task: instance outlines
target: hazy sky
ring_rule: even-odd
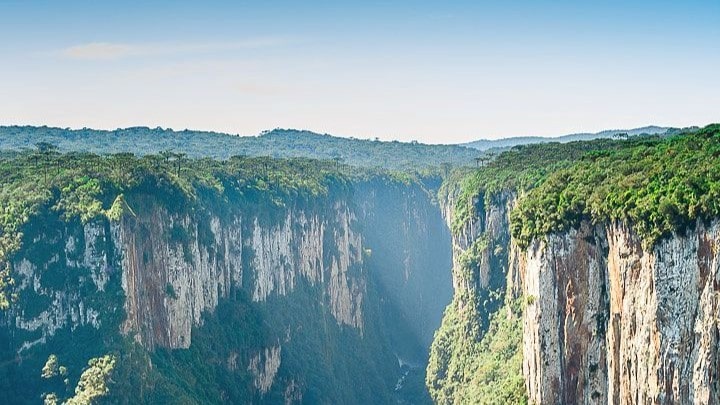
[[[275,127],[307,129],[340,135],[446,143],[516,135],[550,135],[654,124],[676,126],[700,125],[720,121],[720,1],[491,1],[447,1],[425,2],[393,1],[302,1],[206,2],[122,1],[114,5],[93,1],[0,1],[0,124],[29,124],[113,129],[135,125],[214,130],[251,135]]]

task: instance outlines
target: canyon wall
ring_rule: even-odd
[[[254,302],[262,302],[275,295],[284,296],[291,293],[301,278],[312,286],[319,285],[321,296],[337,323],[351,327],[363,333],[362,301],[366,293],[361,236],[350,225],[356,220],[346,203],[340,201],[329,204],[327,212],[311,212],[301,209],[284,212],[273,223],[261,225],[258,218],[242,216],[242,212],[223,218],[211,213],[200,220],[187,213],[171,214],[165,209],[144,198],[137,201],[135,210],[148,214],[125,216],[119,224],[117,245],[122,257],[123,281],[122,286],[125,293],[127,318],[123,324],[123,332],[135,335],[138,342],[150,347],[157,345],[170,348],[186,348],[190,346],[192,326],[201,325],[203,312],[213,312],[219,300],[227,296],[232,289],[246,289]]]
[[[540,403],[679,404],[707,404],[720,402],[717,376],[720,359],[717,347],[719,333],[718,314],[720,224],[716,221],[708,224],[698,221],[691,229],[664,239],[651,248],[645,248],[631,227],[621,223],[592,226],[585,223],[578,229],[533,242],[527,251],[523,272],[526,278],[525,295],[530,298],[524,314],[524,368],[530,400]]]
[[[595,224],[584,222],[578,228],[536,239],[526,248],[520,248],[510,236],[509,214],[515,203],[514,194],[500,193],[486,200],[482,195],[473,201],[473,214],[453,234],[454,265],[453,270],[454,298],[445,315],[443,326],[436,335],[428,375],[428,385],[435,401],[444,404],[486,401],[494,395],[500,398],[507,393],[501,385],[486,397],[476,384],[494,384],[485,379],[490,366],[481,359],[498,329],[487,325],[496,317],[508,320],[519,317],[521,332],[517,346],[522,355],[522,365],[515,373],[522,376],[526,398],[519,400],[537,404],[720,404],[718,373],[720,368],[718,308],[720,293],[720,221],[696,222],[686,230],[662,239],[651,247],[645,246],[631,226],[620,222]],[[444,211],[451,225],[456,210],[451,194]]]
[[[445,311],[441,327],[434,335],[426,381],[433,400],[440,404],[479,403],[516,403],[524,399],[521,372],[521,358],[515,354],[521,346],[520,315],[516,304],[522,283],[518,263],[522,258],[519,250],[510,240],[509,214],[515,205],[516,195],[507,191],[490,196],[481,195],[471,200],[473,215],[457,225],[456,213],[457,195],[450,193],[444,197],[444,215],[450,228],[455,224],[453,235],[453,300]]]
[[[421,185],[379,181],[356,184],[357,190],[338,191],[317,200],[281,208],[245,207],[200,196],[199,204],[180,203],[145,192],[128,193],[125,213],[118,222],[100,218],[86,223],[64,219],[61,213],[46,211],[26,226],[22,249],[11,258],[18,299],[11,309],[0,315],[2,337],[7,337],[0,354],[14,368],[13,378],[23,378],[26,394],[4,392],[8,399],[43,391],[43,382],[33,376],[50,353],[55,353],[72,368],[81,369],[89,357],[109,350],[121,354],[116,378],[130,390],[121,395],[148,396],[162,402],[172,389],[176,398],[209,400],[251,398],[253,402],[288,403],[337,401],[343,403],[394,402],[401,371],[397,360],[424,363],[428,344],[451,293],[450,274],[434,264],[449,260],[449,245],[434,244],[448,234],[431,196]],[[231,382],[210,380],[210,386],[217,384],[217,393],[208,394],[208,387],[182,381],[195,373],[212,375],[222,371]],[[72,346],[80,336],[89,344]],[[352,385],[357,379],[366,382],[361,386]]]
[[[335,202],[325,212],[287,211],[274,223],[261,226],[257,218],[236,216],[221,218],[212,214],[200,216],[189,213],[173,213],[149,196],[139,196],[133,200],[133,214],[124,216],[120,222],[100,220],[84,224],[65,224],[58,220],[33,237],[32,243],[50,251],[39,258],[31,248],[15,256],[13,265],[22,292],[31,287],[37,295],[53,298],[53,304],[35,317],[17,309],[10,312],[18,328],[28,331],[42,331],[38,341],[43,342],[59,328],[97,322],[100,309],[83,300],[80,292],[68,297],[63,290],[42,285],[43,271],[85,272],[79,283],[102,294],[113,273],[120,275],[126,317],[122,324],[122,332],[146,347],[188,348],[192,341],[191,328],[202,324],[202,313],[213,311],[221,299],[227,297],[231,289],[246,289],[254,302],[263,302],[273,295],[285,296],[292,291],[299,279],[322,286],[322,298],[338,324],[351,327],[363,333],[362,301],[365,293],[361,236],[351,228],[355,216],[344,202]],[[22,346],[31,347],[37,341],[26,341]],[[55,251],[55,245],[63,247]]]

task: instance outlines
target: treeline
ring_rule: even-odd
[[[481,205],[487,205],[498,192],[509,191],[521,195],[518,206],[511,214],[512,236],[522,245],[527,245],[532,239],[578,226],[583,219],[595,222],[621,220],[629,222],[648,246],[671,233],[693,224],[696,219],[711,219],[720,216],[720,124],[713,124],[701,129],[668,136],[630,136],[582,142],[558,143],[517,146],[502,154],[486,165],[469,173],[458,171],[444,184],[441,196],[457,198],[453,219],[453,230],[458,231]]]
[[[224,160],[238,155],[283,158],[309,158],[325,160],[336,160],[349,165],[371,168],[382,168],[396,170],[417,170],[430,167],[457,166],[473,166],[473,159],[481,153],[474,149],[453,145],[428,145],[415,142],[408,143],[337,137],[305,131],[276,129],[257,136],[240,136],[213,132],[193,131],[175,131],[171,129],[138,127],[110,131],[87,129],[76,130],[47,127],[19,126],[0,126],[0,150],[16,150],[31,149],[39,142],[54,144],[63,152],[80,151],[102,154],[112,154],[126,152],[138,155],[155,154],[168,150],[194,158],[209,157]]]
[[[224,161],[207,158],[192,158],[183,153],[166,151],[138,156],[126,152],[102,155],[85,152],[60,153],[58,147],[48,142],[38,142],[34,149],[0,154],[0,296],[0,309],[7,308],[12,299],[8,292],[13,282],[10,274],[8,257],[21,246],[23,225],[42,210],[48,209],[58,212],[67,220],[77,219],[86,222],[102,216],[116,220],[133,209],[126,202],[126,193],[147,192],[166,202],[168,207],[184,207],[203,196],[212,196],[215,201],[230,201],[263,218],[281,212],[287,207],[309,205],[329,195],[331,191],[335,194],[350,191],[353,182],[371,178],[395,182],[407,182],[419,179],[406,172],[394,172],[353,168],[337,160],[317,160],[302,158],[276,159],[265,157],[233,156]]]
[[[664,139],[636,139],[625,142],[622,148],[610,148],[587,153],[580,161],[555,172],[523,199],[511,218],[513,236],[523,245],[538,237],[578,226],[583,219],[594,223],[618,220],[628,222],[641,237],[646,247],[650,247],[664,237],[694,225],[698,219],[711,220],[720,216],[720,124],[712,124],[697,132],[679,135]]]

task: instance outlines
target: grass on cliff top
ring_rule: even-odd
[[[302,158],[286,159],[235,156],[223,161],[206,158],[190,159],[183,154],[167,152],[139,157],[126,153],[107,155],[74,152],[61,155],[52,144],[38,143],[36,151],[0,152],[0,274],[0,310],[8,307],[10,301],[7,292],[13,284],[7,258],[19,248],[22,240],[22,227],[35,215],[45,209],[55,210],[68,219],[78,218],[85,223],[101,216],[117,221],[124,212],[132,212],[132,207],[128,207],[124,196],[138,190],[154,195],[171,209],[176,205],[192,205],[198,196],[210,194],[242,205],[245,210],[261,214],[291,206],[304,206],[329,195],[330,191],[341,193],[349,190],[352,181],[370,180],[405,184],[418,180],[416,174],[350,168],[337,161],[322,161]]]
[[[650,247],[664,237],[693,225],[697,219],[709,220],[720,216],[720,124],[713,124],[693,133],[683,134],[664,139],[638,139],[623,143],[624,147],[596,151],[588,154],[573,164],[556,171],[525,197],[511,215],[512,236],[525,247],[533,239],[579,226],[580,221],[589,220],[595,223],[618,220],[630,223],[641,238],[645,247]]]
[[[440,191],[441,198],[456,198],[452,226],[453,233],[457,234],[476,213],[477,201],[484,200],[487,206],[493,195],[503,191],[516,193],[532,189],[538,186],[552,173],[569,166],[589,153],[624,148],[624,142],[608,139],[565,143],[554,143],[517,146],[501,154],[485,166],[470,172],[457,170],[448,180]]]
[[[630,223],[648,248],[664,237],[695,223],[696,218],[707,220],[720,216],[720,124],[714,124],[697,131],[680,133],[669,137],[639,136],[624,140],[600,140],[562,144],[529,145],[515,148],[498,156],[494,161],[470,174],[458,172],[446,183],[440,193],[445,198],[456,197],[452,226],[453,233],[458,234],[476,214],[483,201],[486,206],[497,193],[505,191],[519,194],[518,206],[511,214],[511,229],[513,237],[522,246],[526,246],[535,238],[577,227],[582,220],[597,222],[619,220]]]

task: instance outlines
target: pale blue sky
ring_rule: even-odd
[[[659,1],[411,2],[407,1],[323,2],[276,1],[250,2],[123,2],[113,6],[98,2],[0,1],[0,124],[29,124],[110,129],[139,125],[214,130],[251,135],[275,127],[308,129],[340,135],[446,143],[516,135],[550,135],[655,124],[674,126],[703,125],[720,119],[720,1]]]

